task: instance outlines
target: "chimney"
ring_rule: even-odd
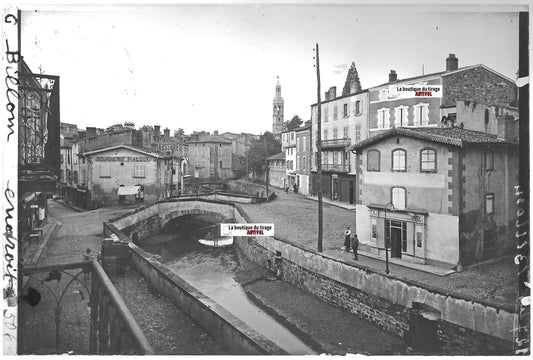
[[[154,137],[160,137],[160,127],[159,125],[155,125],[154,128]]]
[[[168,140],[170,137],[170,129],[166,128],[164,130],[164,138]]]
[[[389,77],[389,83],[393,83],[397,81],[397,75],[395,70],[390,70]]]
[[[458,69],[458,58],[455,57],[455,54],[449,54],[449,56],[446,60],[446,71],[453,71]]]
[[[218,130],[214,130],[213,135],[218,135]]]
[[[326,91],[325,94],[324,100],[326,101],[330,100],[329,91]]]
[[[87,127],[86,130],[86,137],[88,138],[95,137],[97,136],[96,129],[95,127]]]
[[[329,95],[330,99],[332,99],[336,98],[336,86],[331,86],[333,87],[330,87],[329,91]]]

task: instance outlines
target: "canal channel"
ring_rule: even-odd
[[[292,355],[302,355],[317,354],[314,350],[289,329],[264,311],[248,297],[241,282],[239,282],[239,271],[243,270],[241,266],[237,250],[233,245],[222,247],[211,247],[200,244],[193,234],[191,227],[180,227],[181,231],[172,230],[145,238],[137,244],[146,251],[160,256],[164,264],[176,274],[223,307],[256,331],[275,343]],[[196,226],[207,223],[201,220]]]

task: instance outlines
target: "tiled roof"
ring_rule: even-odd
[[[223,136],[219,135],[201,135],[198,140],[190,140],[186,142],[189,143],[204,143],[208,142],[221,143],[231,143],[233,142],[229,139]]]
[[[148,155],[154,157],[165,157],[169,156],[163,153],[163,152],[151,150],[151,149],[142,148],[130,145],[126,145],[122,144],[120,145],[116,145],[104,148],[97,149],[90,151],[82,153],[83,156],[92,155],[103,152],[119,149],[127,149]]]
[[[461,147],[465,144],[516,144],[516,143],[499,139],[494,135],[481,132],[454,127],[422,127],[418,128],[394,128],[380,133],[364,140],[352,146],[349,150],[356,150],[361,149],[369,145],[389,137],[399,135],[451,145]]]
[[[285,160],[285,152],[280,152],[280,153],[273,155],[267,158],[267,160]]]
[[[441,72],[429,73],[431,74],[420,75],[408,78],[402,79],[396,79],[398,80],[392,83],[388,82],[386,82],[376,86],[369,88],[369,90],[383,86],[388,85],[392,85],[408,81],[412,81],[414,80],[433,77],[439,75],[446,73],[446,71],[439,71]],[[458,70],[463,70],[467,68],[462,68]]]

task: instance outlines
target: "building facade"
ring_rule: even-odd
[[[190,168],[193,172],[193,177],[199,179],[232,179],[237,177],[232,168],[232,141],[224,137],[217,134],[211,135],[206,133],[204,134],[193,133],[190,140],[185,143],[188,145],[188,152]]]
[[[501,107],[516,106],[517,92],[516,86],[512,80],[481,64],[460,68],[458,66],[458,60],[453,53],[446,60],[446,70],[431,74],[413,77],[399,80],[395,70],[391,70],[388,82],[369,89],[369,99],[370,105],[368,121],[370,136],[391,128],[404,127],[435,127],[440,126],[441,122],[449,119],[453,121],[457,117],[456,101],[466,101]],[[440,96],[422,97],[403,97],[398,88],[423,87],[438,87],[442,89]]]
[[[84,192],[87,200],[87,207],[92,208],[116,204],[123,202],[153,202],[170,197],[170,182],[171,158],[165,155],[126,145],[119,145],[81,153],[83,173],[82,180],[78,182],[80,192]]]
[[[295,184],[297,184],[296,167],[296,132],[293,128],[293,130],[285,131],[281,133],[281,140],[282,150],[285,154],[286,176],[285,187],[294,188]]]
[[[281,152],[279,153],[267,158],[268,168],[268,181],[269,185],[284,189],[286,188],[287,179],[286,178],[285,152]]]
[[[321,105],[321,119],[322,175],[321,184],[323,196],[330,200],[354,204],[356,189],[356,176],[355,156],[349,151],[348,147],[353,145],[368,137],[368,93],[365,89],[356,93],[350,93],[337,97],[336,92],[336,87],[331,87]],[[318,191],[318,175],[317,171],[318,155],[318,106],[314,103],[311,107],[313,143],[312,141],[311,195],[316,195]]]
[[[408,261],[450,268],[466,265],[503,254],[512,247],[513,223],[516,217],[516,206],[513,195],[513,184],[518,173],[517,143],[511,139],[502,139],[495,135],[453,127],[432,128],[396,128],[387,130],[352,147],[357,154],[359,192],[356,207],[356,231],[361,242],[360,250],[384,258],[386,243],[392,257]]]
[[[295,168],[296,172],[296,182],[299,192],[305,195],[310,195],[310,182],[311,150],[311,124],[295,129],[296,143],[295,149],[296,153],[296,164]]]

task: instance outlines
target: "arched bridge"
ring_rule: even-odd
[[[144,237],[160,233],[168,225],[176,219],[181,217],[195,215],[202,215],[212,218],[217,222],[237,222],[242,221],[242,217],[232,203],[199,199],[175,199],[141,207],[131,212],[107,221],[112,224],[135,241],[143,239]]]

